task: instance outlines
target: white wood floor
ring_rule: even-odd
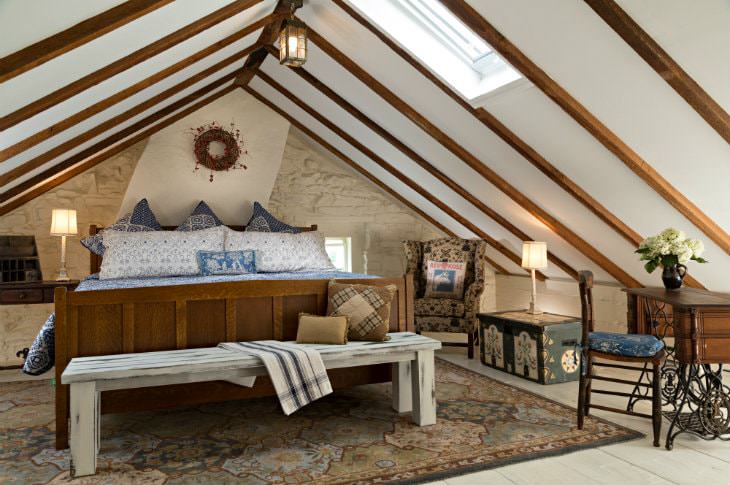
[[[651,442],[652,430],[649,420],[591,409],[591,413],[646,434],[646,438],[560,456],[530,461],[435,482],[441,485],[510,485],[514,484],[537,485],[634,485],[684,484],[693,485],[730,485],[730,442],[706,441],[687,435],[681,435],[676,439],[673,451],[667,451],[663,446],[663,441],[668,424],[665,420],[662,425],[662,447],[654,448]],[[576,406],[578,391],[577,382],[549,385],[536,384],[482,365],[477,356],[473,361],[466,358],[466,348],[446,347],[437,353],[439,357],[511,385],[529,390],[556,401],[572,406]],[[596,395],[593,400],[620,406],[626,402],[620,398]],[[610,383],[601,382],[601,388],[610,388]],[[606,369],[604,375],[613,374]]]

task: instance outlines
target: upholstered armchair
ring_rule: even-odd
[[[477,316],[480,300],[485,288],[486,244],[483,240],[470,240],[454,238],[442,238],[428,241],[404,241],[407,273],[412,273],[414,278],[415,300],[414,308],[416,332],[440,332],[467,333],[468,344],[444,342],[444,345],[468,346],[468,358],[473,358],[478,323]],[[428,261],[445,262],[467,262],[464,277],[464,293],[462,299],[437,298],[425,297],[427,282]]]

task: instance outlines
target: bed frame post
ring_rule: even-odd
[[[101,258],[96,254],[90,251],[89,250],[90,258],[90,274],[93,274],[99,272],[101,263]],[[99,227],[93,224],[89,226],[89,236],[93,236],[99,232]]]
[[[66,287],[57,287],[54,292],[55,310],[55,397],[56,419],[56,435],[55,448],[59,450],[68,448],[69,391],[68,386],[61,384],[61,374],[70,360],[68,353],[68,333],[66,304],[67,302],[67,291]]]
[[[400,330],[403,331],[415,332],[414,302],[415,302],[414,273],[408,273],[404,275],[405,281],[405,313],[406,317],[405,328]]]

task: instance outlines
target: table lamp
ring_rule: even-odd
[[[68,209],[53,209],[52,214],[52,220],[50,234],[56,236],[61,236],[61,258],[59,272],[56,281],[68,281],[69,279],[66,268],[66,236],[74,235],[78,234],[77,225],[77,215],[76,210]]]
[[[547,248],[545,242],[528,241],[524,241],[522,251],[522,267],[531,270],[532,288],[530,307],[528,313],[535,315],[543,313],[537,308],[536,299],[536,277],[535,270],[547,268]]]

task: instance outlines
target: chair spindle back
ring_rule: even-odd
[[[582,334],[581,345],[585,348],[587,348],[588,342],[588,334],[594,330],[594,314],[592,293],[593,283],[593,273],[590,271],[579,271],[579,290],[581,302]]]

